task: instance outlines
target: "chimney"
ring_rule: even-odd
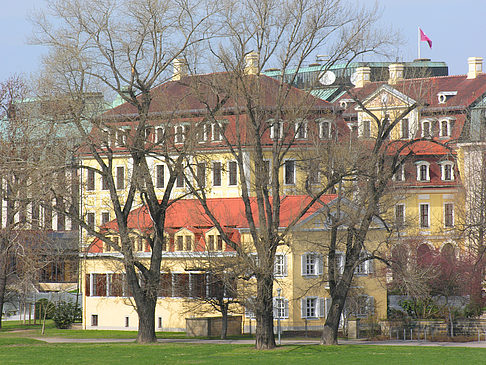
[[[388,84],[393,85],[400,81],[404,80],[404,65],[402,64],[390,64],[389,67],[389,77]]]
[[[254,51],[249,52],[251,53],[246,54],[244,58],[245,64],[245,74],[250,75],[255,75],[259,73],[259,54]]]
[[[482,68],[483,58],[481,57],[469,57],[468,60],[468,70],[467,79],[473,79],[477,77],[478,75],[482,74]]]
[[[186,61],[182,58],[175,58],[173,61],[173,75],[171,80],[173,81],[177,81],[179,80],[184,76],[188,75],[188,66]]]
[[[370,82],[371,69],[372,68],[364,66],[366,67],[360,67],[356,68],[354,79],[354,81],[355,87],[359,88],[363,87],[368,83]]]

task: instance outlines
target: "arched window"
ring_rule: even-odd
[[[441,256],[445,259],[449,260],[450,261],[454,260],[455,256],[455,251],[454,246],[450,243],[445,243],[442,248],[441,251]]]
[[[419,161],[421,162],[417,162],[417,181],[430,181],[430,163],[429,163],[425,161]]]
[[[431,121],[427,120],[423,121],[422,122],[422,137],[427,138],[432,136],[432,125]]]
[[[440,129],[440,133],[439,135],[444,138],[446,137],[450,137],[452,133],[453,125],[454,121],[452,119],[448,118],[441,120],[440,121],[439,125]]]
[[[450,161],[444,161],[440,163],[441,167],[441,180],[446,181],[453,181],[454,179],[454,163]]]

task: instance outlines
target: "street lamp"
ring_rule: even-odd
[[[278,328],[278,344],[281,345],[281,309],[280,307],[282,303],[281,296],[281,288],[278,288],[277,290],[278,302],[277,310]]]

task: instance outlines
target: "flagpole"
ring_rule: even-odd
[[[418,59],[420,59],[420,44],[421,40],[420,33],[420,27],[418,27],[418,49],[417,47],[418,51]]]

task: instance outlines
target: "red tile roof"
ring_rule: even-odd
[[[394,85],[388,85],[418,102],[427,104],[425,111],[430,110],[445,110],[453,108],[458,109],[464,108],[470,106],[473,102],[486,93],[486,74],[481,74],[473,79],[467,79],[466,75],[443,76],[412,79],[406,79]],[[351,89],[351,92],[355,94],[362,100],[369,96],[381,86],[387,84],[385,81],[368,83],[364,87]],[[456,95],[448,97],[446,103],[440,104],[438,98],[439,92],[457,92]],[[346,93],[339,99],[349,99],[350,95]]]
[[[205,232],[215,226],[205,213],[203,208],[197,199],[184,199],[173,202],[167,211],[166,220],[166,231],[174,233],[179,229],[184,227],[199,233]],[[208,206],[221,225],[230,232],[233,229],[247,229],[249,226],[244,211],[244,204],[242,198],[214,198],[207,201]],[[294,195],[281,197],[280,227],[285,227],[292,221],[311,200],[311,197],[302,195]],[[129,216],[128,221],[129,228],[141,231],[150,231],[152,227],[152,222],[146,207],[142,207],[132,211]],[[302,218],[301,220],[307,218],[322,208],[322,204],[319,202],[313,205]],[[90,250],[92,252],[100,252],[102,244],[96,239],[92,244]],[[258,225],[257,203],[255,199],[251,199],[251,206],[253,213]],[[321,202],[327,204],[336,198],[336,195],[329,194],[321,197]],[[116,219],[103,226],[106,228],[116,231],[117,227]],[[231,233],[239,238],[239,233],[236,231]]]

